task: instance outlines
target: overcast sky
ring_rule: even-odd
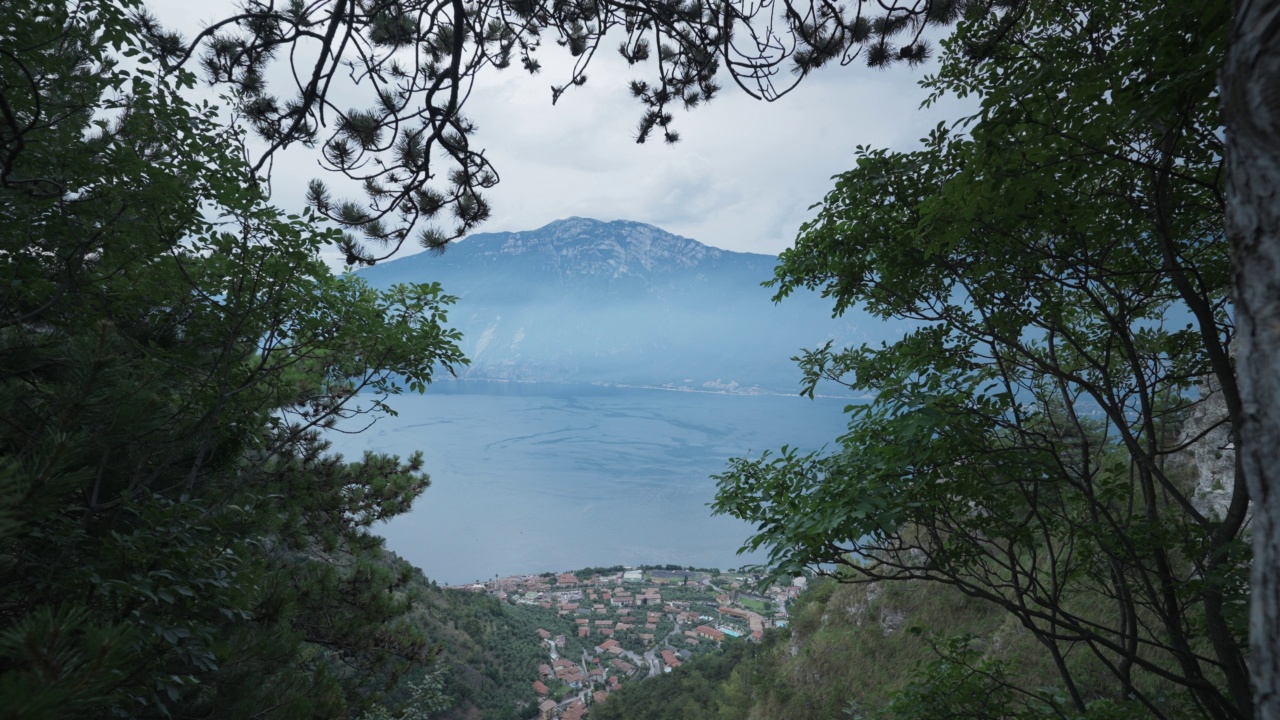
[[[573,89],[552,106],[550,86],[568,79],[567,53],[549,42],[539,57],[545,69],[534,77],[517,67],[483,74],[465,111],[479,128],[473,142],[484,148],[502,178],[499,186],[488,194],[494,212],[479,232],[528,230],[568,216],[637,220],[724,249],[775,254],[791,245],[801,223],[813,216],[809,208],[830,190],[832,176],[852,166],[856,145],[909,150],[938,123],[959,117],[962,107],[953,102],[918,109],[926,93],[916,84],[924,72],[903,67],[877,72],[861,65],[823,70],[808,78],[794,92],[773,104],[753,100],[725,78],[723,91],[712,103],[687,113],[678,111],[674,126],[683,140],[671,147],[657,139],[639,146],[632,139],[642,108],[627,92],[627,81],[644,73],[643,65],[631,68],[611,50],[596,54],[586,86]],[[301,207],[306,181],[319,173],[310,150],[297,149],[277,161],[273,178],[274,200],[292,211]],[[147,0],[163,20],[190,34],[231,7],[228,1]]]

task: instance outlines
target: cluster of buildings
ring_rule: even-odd
[[[602,701],[624,681],[642,671],[671,671],[693,656],[720,644],[729,636],[748,637],[758,642],[767,628],[785,624],[784,604],[804,591],[803,579],[790,586],[776,586],[752,595],[748,578],[713,577],[705,573],[654,573],[648,581],[640,569],[581,577],[574,573],[511,576],[462,587],[468,590],[488,593],[501,600],[537,606],[553,612],[561,621],[536,630],[549,651],[551,662],[539,666],[539,679],[531,684],[539,699],[539,720],[582,720],[591,705]],[[585,652],[581,665],[558,655],[566,648],[566,637],[577,638],[565,653]],[[780,612],[761,614],[774,604]],[[664,588],[675,597],[663,599]]]
[[[587,713],[587,705],[580,699],[575,699],[562,708],[555,700],[546,699],[539,706],[539,720],[552,720],[557,717],[563,720],[581,720]]]
[[[603,702],[620,684],[620,676],[629,676],[635,672],[636,667],[617,658],[609,665],[616,671],[611,675],[606,667],[600,663],[600,657],[595,657],[593,666],[585,667],[564,658],[554,658],[550,663],[539,665],[539,679],[531,684],[539,699],[539,720],[580,720],[587,712],[587,698],[592,704]],[[567,696],[559,702],[552,695],[552,689],[548,682],[565,685],[580,693]],[[539,635],[547,631],[539,628]],[[544,642],[553,642],[544,637]]]
[[[750,637],[757,642],[761,639],[764,630],[768,621],[761,615],[755,612],[749,610],[722,605],[717,609],[722,617],[733,617],[745,621],[749,628],[750,632]],[[769,627],[773,624],[769,622]]]
[[[653,587],[634,591],[626,586],[643,582],[643,573],[639,570],[629,570],[621,572],[596,574],[586,579],[581,579],[574,573],[508,576],[484,582],[458,586],[454,588],[482,592],[488,592],[503,600],[548,602],[553,601],[567,601],[583,598],[594,600],[602,600],[613,605],[655,605],[661,603],[660,591]]]
[[[550,694],[550,689],[542,680],[557,680],[575,689],[594,688],[600,685],[608,685],[612,689],[618,686],[618,676],[608,677],[604,668],[597,666],[592,668],[584,673],[583,668],[571,661],[561,658],[553,659],[552,664],[544,664],[539,666],[540,680],[534,682],[534,690],[540,695],[546,696]]]
[[[664,618],[664,612],[650,611],[643,615],[632,615],[629,608],[611,608],[601,605],[596,605],[589,609],[582,608],[575,604],[560,604],[559,613],[562,617],[571,614],[579,615],[574,619],[578,638],[611,637],[616,634],[634,631],[645,646],[653,643],[659,624]],[[608,614],[614,617],[596,618],[591,617]]]

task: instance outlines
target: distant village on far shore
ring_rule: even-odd
[[[536,631],[548,654],[548,662],[539,666],[539,678],[530,683],[540,699],[538,720],[580,720],[621,685],[671,671],[694,656],[713,651],[729,638],[758,642],[768,628],[787,626],[788,604],[807,588],[807,578],[797,577],[788,585],[762,586],[760,575],[668,565],[660,566],[592,568],[571,572],[511,576],[451,587],[456,590],[487,593],[504,602],[535,606],[555,612],[546,617],[556,619]]]

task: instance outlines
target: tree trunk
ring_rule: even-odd
[[[1243,410],[1236,436],[1237,449],[1253,503],[1252,531],[1254,552],[1252,572],[1250,640],[1256,716],[1260,720],[1280,720],[1280,4],[1274,0],[1234,0],[1230,42],[1221,78],[1226,137],[1227,191],[1227,228],[1233,254],[1236,317],[1239,336],[1237,367]]]

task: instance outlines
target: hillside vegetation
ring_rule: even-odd
[[[487,720],[516,720],[533,716],[536,696],[530,683],[538,678],[538,664],[547,662],[547,652],[535,631],[557,619],[556,613],[534,605],[517,605],[500,601],[486,594],[441,588],[424,577],[420,570],[413,567],[411,580],[406,590],[416,601],[409,618],[431,643],[435,662],[403,676],[394,688],[384,696],[383,703],[392,710],[415,710],[400,706],[413,699],[412,686],[428,681],[434,689],[430,717],[445,720],[480,718]],[[408,564],[388,554],[388,562],[404,567]]]
[[[667,674],[619,690],[595,710],[602,720],[688,720],[696,717],[723,720],[817,720],[852,717],[907,719],[951,716],[1000,719],[1019,716],[1018,699],[1011,696],[1011,687],[1052,688],[1059,682],[1053,659],[1041,643],[1012,617],[993,606],[943,586],[921,582],[886,584],[843,584],[824,580],[802,596],[792,611],[790,628],[769,629],[760,645],[740,640],[727,642],[720,651],[687,663]],[[1090,701],[1118,697],[1104,669],[1083,652],[1070,655]],[[1169,709],[1176,717],[1181,699],[1172,695]]]

